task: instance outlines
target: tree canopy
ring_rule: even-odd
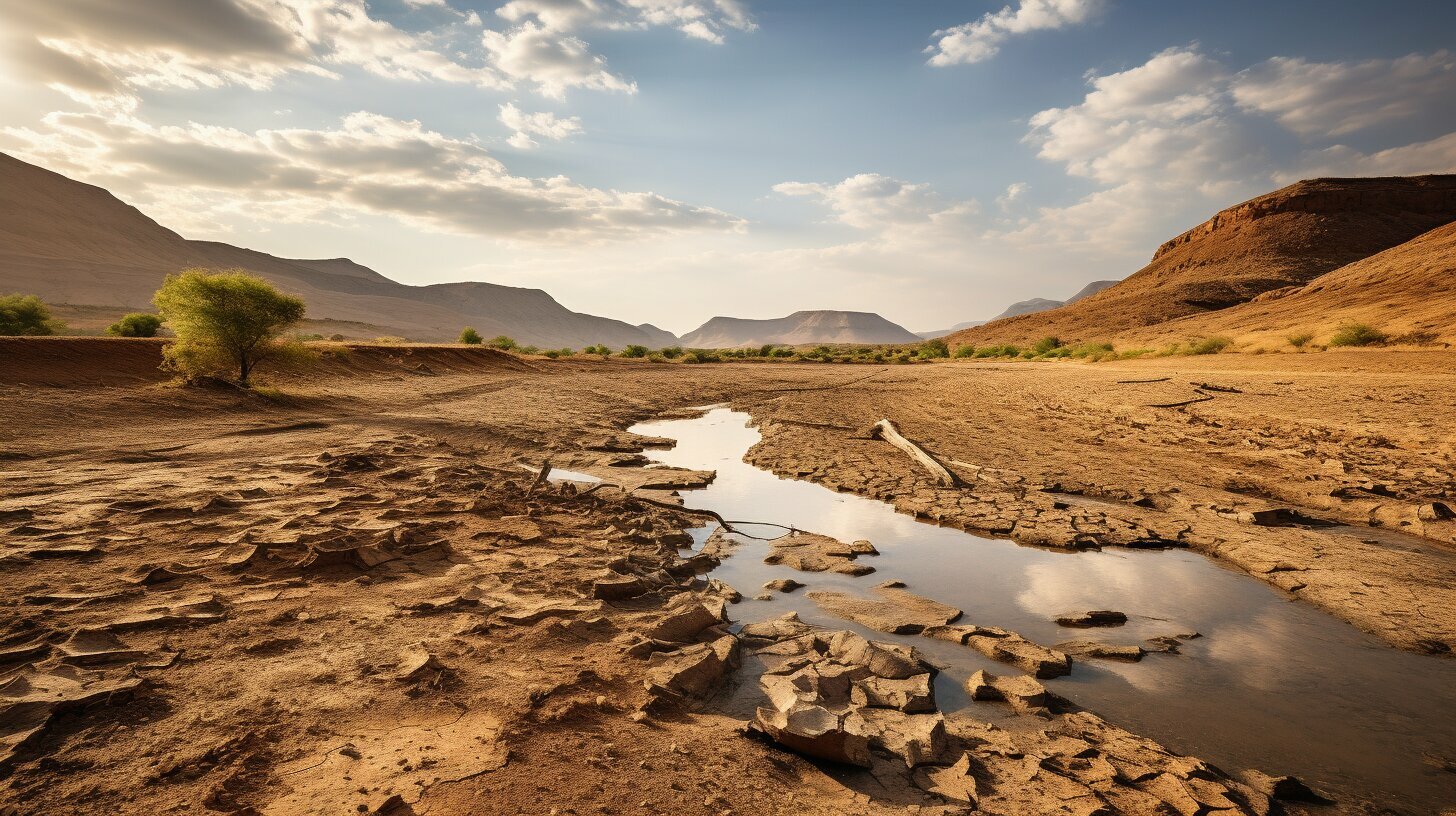
[[[38,336],[53,335],[64,329],[63,324],[52,318],[49,309],[37,296],[15,294],[0,297],[0,336]]]
[[[107,328],[107,333],[112,336],[125,337],[155,337],[163,321],[159,315],[144,313],[132,313],[124,316],[117,322]]]
[[[253,369],[260,363],[279,354],[282,348],[278,339],[285,330],[303,318],[306,306],[302,299],[281,293],[270,284],[241,270],[214,272],[203,269],[190,269],[168,277],[154,297],[154,304],[178,338],[166,350],[167,362],[174,368],[191,375],[217,374],[229,370],[238,371],[238,384],[247,386]]]

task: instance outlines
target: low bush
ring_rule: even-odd
[[[958,358],[970,358],[975,355],[976,349],[973,345],[968,344],[957,347],[953,353],[953,357]]]
[[[674,346],[661,349],[660,352],[661,356],[667,359],[677,359],[683,355],[683,349],[679,346]]]
[[[65,329],[64,325],[53,318],[48,307],[37,296],[15,294],[0,297],[0,336],[43,336],[54,335]]]
[[[618,355],[625,358],[645,358],[649,351],[647,347],[639,344],[628,344]]]
[[[712,350],[702,349],[689,349],[682,356],[682,362],[690,364],[699,364],[721,362],[720,356]]]
[[[483,338],[474,328],[468,327],[461,331],[457,342],[469,345],[478,345],[482,344]]]
[[[935,338],[926,341],[920,345],[916,355],[921,359],[934,359],[949,358],[950,352],[947,344],[943,339]]]
[[[603,344],[600,343],[588,346],[582,349],[582,353],[587,354],[594,354],[602,356],[604,359],[610,356],[612,352],[611,348]]]
[[[549,349],[544,352],[544,356],[550,359],[557,359],[562,356],[560,350],[553,349]]]
[[[504,335],[500,335],[491,339],[487,345],[502,350],[508,351],[516,349],[519,345],[511,338]]]
[[[1231,345],[1232,341],[1228,338],[1219,336],[1206,338],[1193,342],[1186,353],[1190,355],[1207,355],[1220,353]]]
[[[1032,346],[1032,350],[1037,354],[1044,355],[1063,346],[1062,340],[1054,336],[1048,336],[1039,340]]]
[[[163,321],[159,315],[147,313],[132,313],[124,316],[118,321],[108,327],[106,331],[108,335],[120,337],[155,337]],[[306,339],[323,339],[321,335],[311,335]]]
[[[1389,338],[1386,333],[1375,327],[1359,322],[1347,322],[1338,328],[1328,345],[1336,347],[1359,347],[1385,344]]]
[[[518,347],[518,353],[526,355],[535,355],[540,353],[539,348],[533,345]]]
[[[1307,332],[1301,332],[1289,335],[1286,339],[1289,344],[1296,348],[1303,348],[1311,342],[1314,337],[1313,333]]]

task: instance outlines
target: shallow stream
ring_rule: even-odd
[[[709,488],[682,492],[687,506],[713,510],[725,518],[787,525],[845,540],[869,539],[881,555],[859,559],[877,570],[864,577],[802,572],[762,563],[769,544],[748,539],[711,574],[746,595],[731,612],[738,623],[771,618],[792,610],[809,622],[911,644],[944,669],[936,684],[942,711],[974,706],[979,719],[1003,717],[1003,707],[969,701],[960,684],[978,668],[1001,674],[1016,671],[963,646],[926,638],[875,633],[821,612],[806,594],[819,588],[871,595],[873,585],[892,578],[904,581],[910,591],[961,608],[964,622],[1008,628],[1045,645],[1084,638],[1139,646],[1147,638],[1197,631],[1203,636],[1183,643],[1180,654],[1150,654],[1138,663],[1075,659],[1071,676],[1045,681],[1049,689],[1125,728],[1233,772],[1248,767],[1276,774],[1290,773],[1344,802],[1368,800],[1407,814],[1432,814],[1456,805],[1456,774],[1437,768],[1430,757],[1456,760],[1456,661],[1397,650],[1270,585],[1196,553],[1178,550],[1053,551],[986,538],[916,520],[880,502],[777,476],[743,462],[743,456],[760,438],[746,414],[716,407],[698,419],[651,421],[631,428],[634,433],[674,439],[676,447],[646,453],[657,463],[718,473]],[[1062,612],[1111,609],[1128,613],[1126,626],[1090,630],[1059,627],[1052,619]],[[808,587],[765,601],[752,600],[766,580],[792,577]],[[782,530],[744,528],[749,534],[778,535]]]

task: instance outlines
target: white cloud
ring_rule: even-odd
[[[522,149],[534,148],[538,144],[530,137],[537,136],[552,140],[561,140],[583,131],[579,117],[559,117],[549,112],[526,113],[510,102],[500,106],[499,120],[514,133],[508,141],[512,146]]]
[[[499,16],[514,23],[533,22],[545,30],[565,32],[587,29],[644,29],[652,27],[672,27],[691,37],[718,44],[724,42],[724,34],[730,30],[751,31],[757,28],[743,4],[735,0],[511,0],[495,11]]]
[[[925,51],[932,55],[928,61],[930,65],[943,66],[981,62],[995,56],[1003,42],[1012,36],[1040,30],[1057,29],[1087,21],[1102,8],[1102,0],[1021,0],[1016,7],[1006,6],[997,12],[985,14],[977,20],[947,29],[936,31],[932,36],[938,40]]]
[[[838,221],[860,229],[880,230],[939,221],[966,215],[977,210],[974,202],[946,200],[932,190],[929,184],[908,182],[873,173],[863,173],[834,184],[787,182],[775,184],[773,190],[783,195],[809,197],[833,211]]]
[[[507,32],[487,30],[482,33],[482,42],[494,67],[512,81],[533,83],[540,94],[553,98],[563,98],[567,89],[578,88],[636,93],[637,85],[613,74],[608,70],[605,59],[591,52],[589,45],[577,37],[564,35],[535,23],[528,22]]]
[[[1282,126],[1302,136],[1341,136],[1378,126],[1394,123],[1456,108],[1456,56],[1446,50],[1427,55],[1413,54],[1395,59],[1377,59],[1344,63],[1318,63],[1299,58],[1277,57],[1241,72],[1232,84],[1232,96],[1242,108],[1274,116]]]
[[[210,217],[195,207],[216,208],[218,217],[243,211],[288,221],[334,218],[340,211],[389,215],[434,230],[523,241],[543,241],[567,237],[595,241],[682,230],[738,230],[744,222],[716,209],[688,204],[648,192],[625,192],[581,186],[564,177],[528,178],[513,175],[478,143],[430,131],[419,123],[359,111],[346,117],[333,129],[267,129],[251,132],[198,125],[156,127],[128,115],[51,114],[40,130],[9,128],[0,133],[18,155],[67,174],[98,182],[138,200],[158,201],[153,214],[170,221],[169,202],[185,201],[188,212],[174,213],[194,221]]]

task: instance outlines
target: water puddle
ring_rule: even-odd
[[[775,617],[791,610],[812,622],[914,645],[945,669],[936,689],[943,711],[972,705],[981,720],[1002,716],[1005,707],[969,702],[960,685],[975,669],[1014,673],[968,648],[927,638],[876,633],[822,613],[805,594],[818,588],[869,594],[874,585],[891,578],[904,581],[910,591],[964,609],[963,623],[1006,627],[1045,645],[1082,638],[1139,646],[1147,638],[1197,631],[1203,636],[1183,643],[1180,654],[1150,654],[1137,664],[1075,659],[1072,675],[1046,682],[1050,689],[1122,726],[1231,771],[1246,768],[1293,774],[1341,799],[1368,799],[1413,813],[1433,813],[1456,804],[1456,775],[1437,768],[1427,756],[1456,759],[1456,661],[1402,652],[1256,579],[1197,554],[1180,550],[1065,552],[1032,548],[917,521],[883,503],[776,476],[745,463],[742,457],[760,438],[746,414],[717,407],[698,419],[653,421],[632,427],[634,433],[675,439],[677,447],[647,452],[656,463],[718,472],[710,487],[682,493],[687,506],[712,510],[727,518],[788,525],[849,541],[868,538],[882,555],[859,559],[877,571],[859,578],[763,564],[769,544],[749,538],[712,573],[747,596],[732,612],[739,623]],[[1059,627],[1052,619],[1061,613],[1088,609],[1119,609],[1130,617],[1123,627],[1090,630]],[[766,581],[792,577],[808,587],[764,601],[751,600]],[[778,535],[780,528],[745,529],[753,535]]]

